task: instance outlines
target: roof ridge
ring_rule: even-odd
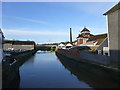
[[[93,35],[96,36],[105,35],[109,33],[105,33],[103,34]]]
[[[91,31],[87,28],[85,27],[80,31],[82,32],[86,30],[87,31]]]

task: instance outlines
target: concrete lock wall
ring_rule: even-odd
[[[108,34],[109,38],[109,41],[108,41],[110,53],[111,60],[112,62],[110,63],[114,63],[114,66],[116,66],[120,67],[120,65],[118,65],[120,62],[120,57],[119,59],[120,55],[119,57],[120,48],[119,44],[120,36],[119,37],[120,29],[119,31],[120,27],[120,22],[119,24],[120,20],[120,9],[117,10],[111,13],[109,13],[107,19],[108,17],[108,32],[109,36]]]

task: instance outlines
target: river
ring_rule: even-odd
[[[80,62],[77,62],[73,60],[60,55],[54,52],[50,53],[37,53],[28,60],[19,68],[20,78],[19,83],[18,82],[17,87],[19,84],[19,88],[89,88],[93,89],[98,88],[115,88],[119,87],[119,75],[117,72],[116,74],[112,73],[112,74],[109,72],[101,68],[92,66],[92,65]]]
[[[81,80],[80,80],[75,76],[77,75],[72,74],[71,71],[68,70],[60,61],[57,57],[54,52],[52,53],[37,53],[22,65],[19,70],[20,72],[20,88],[91,88],[91,86],[90,86],[85,82]]]

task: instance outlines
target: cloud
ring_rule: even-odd
[[[69,38],[69,32],[58,31],[48,30],[50,31],[46,30],[48,31],[44,30],[40,31],[41,30],[27,30],[13,29],[3,29],[3,31],[5,38],[6,39],[13,40],[11,39],[20,40],[32,40],[36,42],[37,43],[49,43],[58,42],[67,41]]]
[[[58,31],[48,30],[50,31],[42,30],[43,31],[35,30],[27,30],[13,29],[3,29],[3,31],[6,36],[9,35],[22,36],[30,36],[43,35],[53,35],[51,36],[55,35],[53,36],[62,35],[69,35],[67,34],[69,33],[65,32],[60,31],[62,32]],[[52,31],[52,32],[51,33],[51,31]]]
[[[49,23],[44,21],[32,19],[28,18],[18,17],[14,17],[21,20],[29,21],[30,22],[43,24],[47,24]]]
[[[13,18],[26,21],[35,23],[44,24],[51,24],[45,21],[33,19],[29,18],[20,17],[14,16],[12,16],[2,15],[9,18]]]
[[[69,41],[69,30],[63,30],[65,29],[55,31],[51,30],[33,30],[26,28],[21,28],[17,29],[2,29],[6,39],[10,39],[21,40],[33,40],[37,42],[38,43],[49,43],[56,42]],[[90,33],[95,35],[99,34],[102,34],[107,32],[107,29],[106,28],[90,27],[86,27],[92,32]],[[76,38],[80,32],[84,27],[77,26],[73,26],[75,27],[72,27],[72,31],[73,41],[77,39]]]

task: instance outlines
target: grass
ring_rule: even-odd
[[[96,53],[96,50],[94,49],[92,50],[87,50],[91,53]]]

